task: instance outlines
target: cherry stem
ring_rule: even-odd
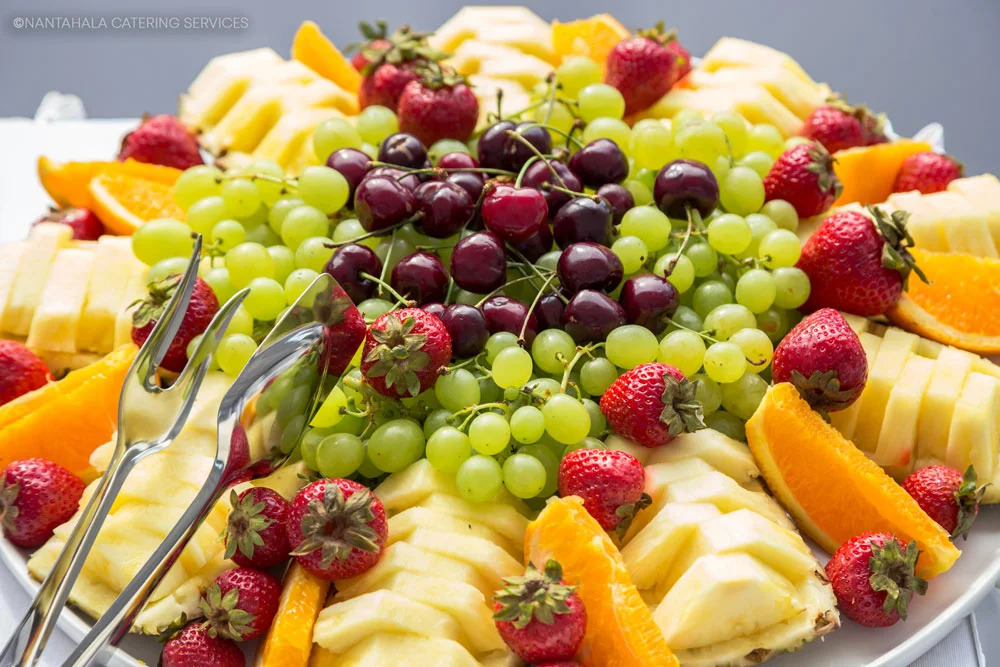
[[[536,277],[533,275],[522,275],[522,277],[510,280],[484,296],[481,300],[476,303],[474,307],[479,308],[490,298],[494,296],[510,285],[521,282],[533,280]]]
[[[389,163],[377,161],[371,161],[370,165],[376,167],[388,167],[405,172],[404,176],[396,178],[398,180],[409,175],[434,174],[439,176],[451,173],[464,172],[471,172],[498,175],[514,176],[515,172],[508,170],[492,168],[478,167],[461,167],[443,168],[439,167],[421,168],[413,168],[405,167]]]
[[[550,183],[546,184],[549,189],[565,193],[570,195],[574,197],[578,197],[587,196],[584,193],[572,190],[565,187],[561,187]],[[598,195],[594,195],[592,198],[596,200]]]
[[[681,255],[687,247],[694,230],[694,216],[698,216],[700,220],[700,215],[697,211],[693,211],[690,206],[685,206],[688,224],[682,241],[680,246],[665,268],[664,273],[665,277],[671,275],[677,264]]]
[[[519,259],[522,263],[536,274],[540,278],[544,281],[548,282],[553,273],[550,271],[547,276],[541,268],[532,263],[519,251],[510,244],[506,244],[507,249]],[[569,300],[557,290],[553,290],[556,295],[566,304],[568,304]]]
[[[523,346],[525,342],[525,336],[527,327],[531,316],[545,290],[548,289],[552,282],[557,277],[555,273],[552,273],[548,278],[541,288],[536,294],[526,314],[519,334],[518,341],[519,345]]]
[[[588,355],[592,356],[593,351],[605,346],[604,342],[592,344],[578,347],[576,355],[568,362],[565,363],[565,368],[561,384],[561,390],[564,394],[568,386],[572,370],[582,357]]]
[[[343,241],[324,243],[325,248],[336,248],[358,242],[358,241],[377,236],[383,236],[390,231],[394,232],[401,227],[412,222],[408,219],[394,224],[388,227],[374,231],[368,232],[358,236]]]
[[[544,162],[554,177],[558,180],[562,187],[566,188],[566,183],[550,163],[546,155],[544,155],[530,142],[522,136],[521,132],[514,130],[507,130],[506,133],[509,138],[514,139],[527,147],[535,154],[535,158],[539,159]],[[529,166],[527,161],[518,175],[516,182],[515,187],[520,187],[521,181]],[[530,129],[536,127],[542,127],[540,124],[526,126],[523,130]]]
[[[380,286],[380,295],[383,289],[396,299],[398,303],[404,307],[414,307],[417,303],[402,296],[381,278],[363,271],[359,272],[359,276],[364,279],[370,280],[376,283]]]
[[[574,143],[579,148],[583,148],[584,144],[572,136],[572,130],[568,133],[556,127],[543,123],[532,123],[534,124],[527,125],[521,128],[522,131],[536,127],[540,127],[564,137],[570,142]],[[577,125],[574,122],[574,127]]]

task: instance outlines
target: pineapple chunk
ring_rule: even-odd
[[[285,61],[269,47],[223,55],[211,59],[189,88],[188,92],[180,97],[179,116],[184,124],[196,131],[203,131],[216,125],[248,89],[253,81],[267,72],[280,66]]]
[[[135,302],[145,298],[147,294],[147,289],[145,279],[145,271],[139,271],[129,282],[125,290],[122,306],[116,315],[114,329],[114,348],[132,342],[131,336],[133,315],[135,308]]]
[[[399,542],[385,548],[378,562],[366,572],[354,578],[338,582],[337,600],[348,599],[369,593],[382,586],[385,580],[400,572],[409,572],[445,578],[471,585],[490,598],[497,587],[493,582],[489,581],[472,566],[464,562],[416,547],[406,542]]]
[[[28,335],[35,311],[39,304],[55,260],[59,251],[70,246],[72,239],[72,229],[66,225],[55,223],[43,223],[33,227],[28,240],[28,245],[18,264],[18,271],[11,286],[6,305],[3,311],[3,320],[0,324],[0,331],[22,337]]]
[[[991,173],[977,176],[953,180],[947,187],[947,191],[960,194],[980,212],[986,220],[989,229],[995,243],[1000,247],[1000,181]]]
[[[944,191],[925,195],[923,198],[939,216],[947,239],[950,251],[970,254],[983,257],[998,257],[997,248],[982,212],[958,193]]]
[[[931,251],[948,252],[950,248],[948,238],[938,212],[919,191],[908,191],[910,192],[892,193],[886,202],[894,209],[906,211],[910,214],[907,223],[907,228],[918,247]]]
[[[786,68],[806,83],[812,86],[818,86],[798,63],[788,55],[770,47],[745,40],[728,37],[723,37],[708,51],[702,60],[700,68],[710,72],[729,67],[740,67],[773,66]]]
[[[877,446],[871,458],[893,476],[899,479],[904,478],[912,469],[921,406],[924,394],[934,370],[934,362],[926,358],[913,354],[906,362],[899,377],[899,381],[892,387],[886,406]]]
[[[267,133],[254,150],[253,158],[260,160],[270,160],[287,169],[297,157],[298,153],[305,148],[313,152],[312,137],[316,127],[321,123],[331,118],[343,116],[336,108],[321,107],[296,110],[283,116]]]
[[[714,472],[710,474],[677,482],[669,486],[665,495],[668,503],[708,503],[714,505],[723,513],[733,512],[739,509],[747,509],[767,517],[785,528],[794,529],[793,524],[777,503],[768,496],[743,488],[732,479],[719,472]]]
[[[652,466],[664,462],[670,462],[692,457],[698,457],[714,468],[742,484],[758,478],[760,473],[749,450],[717,431],[709,429],[696,433],[685,433],[672,440],[669,447],[654,448],[648,460],[644,465]]]
[[[88,284],[95,265],[95,255],[93,251],[67,247],[57,253],[50,273],[32,320],[26,343],[29,348],[68,353],[77,353],[77,333],[84,305]]]
[[[514,48],[475,40],[467,40],[455,51],[448,62],[462,75],[478,74],[493,78],[513,81],[528,89],[545,80],[552,68],[550,64],[533,56],[525,54]]]
[[[654,588],[668,571],[672,563],[687,547],[689,539],[699,526],[716,518],[723,516],[719,509],[710,504],[680,504],[668,506],[654,516],[647,525],[632,537],[626,537],[627,544],[621,551],[625,564],[634,584],[641,590]]]
[[[643,446],[629,439],[623,437],[617,434],[611,434],[606,438],[605,443],[608,449],[623,451],[633,456],[645,466],[648,462],[651,455],[654,450]]]
[[[831,424],[841,432],[847,439],[852,439],[857,426],[858,417],[865,396],[863,392],[848,408],[830,414]],[[870,369],[882,343],[882,338],[870,333],[860,332],[859,338],[866,355],[867,365]],[[853,328],[856,323],[851,323]],[[867,322],[863,318],[857,318]]]
[[[455,53],[468,39],[495,44],[509,46],[553,64],[558,64],[558,57],[553,49],[550,25],[525,6],[489,6],[479,7],[465,6],[435,31],[429,39],[431,46],[446,52]]]
[[[918,337],[898,329],[889,329],[883,339],[874,362],[870,367],[868,380],[859,400],[862,404],[858,416],[857,424],[852,441],[865,452],[875,452],[881,429],[882,420],[891,390],[898,382],[904,363],[915,350]]]
[[[432,494],[458,495],[453,475],[447,475],[434,468],[427,459],[421,459],[403,470],[390,476],[374,489],[373,493],[382,503],[387,514],[394,514],[399,511],[416,505]]]
[[[24,242],[14,242],[0,245],[0,325],[4,321],[6,309],[20,265],[21,260],[28,250],[28,244]],[[4,330],[0,326],[0,331]]]
[[[422,507],[412,507],[389,518],[388,522],[389,532],[387,544],[408,540],[415,530],[422,528],[443,531],[485,539],[502,547],[512,556],[519,558],[523,555],[523,545],[515,545],[509,540],[485,525],[432,511]]]
[[[413,531],[407,543],[413,546],[466,563],[478,570],[493,586],[499,587],[503,578],[522,575],[524,568],[520,561],[515,559],[500,547],[482,538],[423,528]]]
[[[946,460],[946,464],[963,472],[970,465],[974,465],[980,480],[993,480],[998,453],[997,446],[1000,435],[997,422],[1000,417],[1000,381],[978,373],[970,373],[956,403],[949,431]]]
[[[755,67],[725,68],[710,72],[698,67],[689,74],[688,81],[693,88],[729,88],[750,83],[765,89],[782,104],[804,121],[807,116],[816,108],[826,103],[827,91],[822,88],[806,82],[799,78],[787,67],[773,66]]]
[[[528,521],[523,515],[509,505],[495,502],[472,504],[460,498],[440,493],[433,493],[418,503],[419,506],[456,517],[480,523],[490,528],[516,543],[523,543]]]
[[[438,667],[479,667],[479,663],[457,642],[447,639],[425,637],[407,634],[394,634],[380,633],[367,638],[338,659],[330,654],[330,662],[310,662],[315,667],[326,665],[341,667],[424,667],[431,665]]]
[[[98,240],[94,265],[100,269],[93,272],[87,290],[85,304],[80,320],[76,344],[79,349],[105,354],[114,349],[115,320],[122,307],[129,305],[125,301],[128,287],[133,278],[144,274],[144,265],[134,257],[131,247],[131,240],[127,237],[104,236]]]
[[[975,355],[949,347],[943,347],[935,363],[933,372],[922,402],[918,427],[917,456],[917,468],[923,467],[924,463],[933,460],[943,463],[947,458],[947,443],[952,419],[957,401],[972,367]]]

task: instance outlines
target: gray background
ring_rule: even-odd
[[[662,18],[679,29],[680,37],[694,55],[704,53],[722,34],[757,40],[793,55],[813,77],[849,94],[851,100],[888,113],[898,131],[911,134],[931,120],[944,123],[948,150],[967,164],[970,174],[996,170],[1000,97],[997,72],[1000,67],[1000,2],[993,0],[693,0],[669,2],[650,0],[527,0],[543,18],[570,19],[610,10],[627,27],[647,27]],[[464,3],[459,0],[285,0],[241,3],[215,0],[169,4],[163,0],[99,1],[63,0],[0,0],[0,116],[31,115],[45,92],[53,89],[82,96],[91,117],[124,117],[175,110],[177,97],[213,55],[267,45],[286,56],[295,30],[303,19],[312,18],[339,46],[358,39],[357,21],[385,16],[395,26],[405,21],[422,30],[437,27]],[[163,14],[182,16],[231,15],[248,17],[248,30],[172,33],[128,32],[64,32],[41,34],[14,30],[12,21],[20,15],[91,16]]]

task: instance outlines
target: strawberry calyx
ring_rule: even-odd
[[[843,187],[834,170],[835,159],[821,143],[813,141],[807,147],[808,155],[811,161],[805,168],[817,176],[817,184],[821,191],[832,193],[835,198],[839,198],[842,192]]]
[[[218,538],[226,543],[225,558],[230,560],[236,554],[237,550],[247,558],[252,560],[256,546],[264,546],[264,541],[259,534],[273,523],[271,519],[263,514],[266,502],[254,502],[253,493],[248,493],[241,499],[234,489],[230,497],[231,510],[226,526]]]
[[[378,536],[370,524],[375,518],[372,506],[374,498],[368,489],[362,489],[347,497],[337,483],[329,482],[324,486],[324,498],[310,501],[306,512],[301,519],[302,542],[290,553],[295,556],[305,555],[321,549],[321,567],[328,568],[335,560],[344,561],[355,551],[374,553],[380,548],[377,542]]]
[[[916,542],[912,541],[907,545],[904,551],[900,542],[894,538],[880,545],[874,541],[870,542],[872,554],[869,560],[869,568],[871,572],[869,583],[873,591],[886,591],[886,598],[883,604],[883,612],[888,613],[897,612],[901,620],[906,620],[910,593],[925,595],[927,588],[927,581],[915,575],[915,567],[919,554]]]
[[[157,629],[156,638],[157,642],[161,644],[165,644],[172,639],[179,635],[182,630],[188,625],[188,617],[186,612],[182,612],[178,617],[168,624]]]
[[[0,474],[0,525],[9,530],[15,530],[14,523],[21,510],[15,505],[20,489],[20,484],[17,483],[7,484],[6,477],[6,471]]]
[[[882,265],[886,268],[898,271],[902,278],[904,291],[907,287],[909,276],[912,270],[925,284],[930,284],[926,276],[918,266],[909,249],[915,245],[914,241],[907,228],[907,222],[910,214],[905,211],[897,210],[888,215],[879,207],[870,205],[866,207],[874,222],[879,232],[885,240],[881,259]]]
[[[467,79],[462,75],[458,74],[454,69],[446,66],[442,66],[439,62],[433,61],[427,61],[417,66],[416,70],[423,85],[430,90],[437,90],[443,88],[450,88],[462,84],[468,85]]]
[[[539,571],[532,562],[528,565],[524,576],[503,578],[504,587],[495,593],[493,600],[501,605],[494,615],[494,620],[511,622],[516,629],[523,629],[535,619],[545,625],[552,625],[555,615],[566,614],[572,611],[567,601],[575,591],[577,587],[562,583],[563,568],[556,560],[550,559],[545,566],[544,571]]]
[[[974,466],[970,465],[963,475],[962,482],[953,494],[958,507],[958,518],[956,526],[951,535],[951,539],[956,539],[960,536],[964,539],[968,538],[969,531],[978,513],[979,507],[988,484],[977,486],[977,476]]]
[[[652,505],[652,497],[644,491],[636,502],[621,505],[616,510],[616,515],[622,519],[615,528],[615,532],[619,540],[623,540],[636,515],[643,509]]]
[[[420,381],[417,372],[425,369],[431,361],[430,356],[421,349],[427,343],[427,335],[411,333],[416,323],[414,318],[408,317],[401,322],[399,318],[390,314],[386,319],[384,330],[371,329],[371,334],[377,343],[365,358],[365,362],[374,362],[365,374],[370,377],[385,377],[387,389],[399,383],[405,384],[407,392],[412,396],[420,394]]]
[[[663,20],[659,21],[651,28],[636,31],[635,35],[639,37],[644,37],[662,45],[678,40],[678,31],[675,29],[666,29]]]
[[[379,19],[374,27],[366,22],[359,23],[359,28],[362,34],[368,41],[363,44],[350,44],[345,48],[348,53],[359,50],[368,63],[361,72],[367,76],[383,64],[399,65],[406,62],[425,60],[430,61],[439,61],[450,55],[429,45],[426,40],[434,33],[426,32],[416,32],[408,25],[404,25],[389,35],[387,22]],[[375,42],[389,42],[389,46],[375,46]]]
[[[132,319],[133,327],[138,329],[158,320],[161,316],[167,304],[172,297],[183,277],[181,274],[174,274],[148,285],[148,297],[136,301],[130,306],[137,306]]]
[[[797,370],[793,370],[791,374],[792,383],[802,397],[813,409],[823,412],[840,410],[846,408],[853,402],[852,398],[855,394],[856,390],[842,390],[837,372],[834,368],[824,372],[815,371],[807,378]]]
[[[826,99],[826,105],[856,118],[860,121],[867,134],[884,135],[884,126],[886,122],[886,118],[885,114],[876,113],[870,109],[865,105],[851,105],[842,94],[835,94]]]
[[[696,384],[685,378],[680,380],[669,373],[664,373],[665,388],[660,400],[665,404],[660,416],[660,421],[666,425],[670,436],[675,437],[686,432],[692,432],[706,428],[703,418],[703,408],[701,402],[696,399]]]
[[[239,588],[233,587],[223,595],[219,583],[214,583],[206,589],[199,606],[206,620],[202,624],[203,628],[210,637],[215,638],[219,637],[239,641],[254,630],[252,624],[256,617],[252,614],[237,607],[239,600]]]

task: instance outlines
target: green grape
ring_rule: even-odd
[[[782,267],[774,270],[772,275],[776,290],[774,305],[786,309],[796,309],[803,305],[809,297],[811,292],[811,285],[808,275],[798,267]]]
[[[684,108],[674,115],[671,122],[672,128],[675,132],[692,125],[696,125],[704,122],[704,118],[701,112],[692,108]]]
[[[466,434],[454,427],[446,425],[442,425],[431,433],[427,438],[425,456],[434,468],[441,472],[453,474],[457,472],[461,466],[472,454],[472,449],[469,438]]]
[[[616,366],[605,357],[595,357],[585,362],[580,369],[581,387],[592,396],[601,396],[619,376]]]
[[[335,242],[339,243],[352,242],[358,237],[366,233],[360,222],[356,219],[345,219],[336,225],[333,231],[332,237]],[[381,243],[381,239],[377,237],[369,237],[356,242],[369,248],[374,249]]]
[[[747,152],[761,151],[767,154],[773,159],[777,158],[785,149],[784,138],[780,131],[773,125],[765,124],[759,124],[751,127],[748,132],[747,139]]]
[[[735,293],[736,281],[736,277],[730,271],[730,267],[728,267],[721,273],[717,272],[706,279],[711,280],[719,280],[725,284],[729,288],[730,292]]]
[[[599,439],[594,437],[586,437],[578,443],[566,446],[566,453],[580,449],[608,449],[605,443]]]
[[[793,232],[785,229],[778,229],[767,234],[761,241],[758,251],[758,256],[768,268],[793,267],[800,258],[802,247],[797,235]]]
[[[456,473],[456,482],[460,495],[469,502],[481,503],[490,501],[499,493],[503,485],[503,472],[501,466],[492,456],[474,455],[463,461]]]
[[[387,107],[379,105],[371,105],[361,110],[356,119],[356,130],[361,141],[377,146],[388,136],[399,131],[398,119],[395,113]]]
[[[741,156],[746,150],[748,138],[747,123],[745,119],[738,113],[731,111],[722,111],[713,115],[710,120],[724,132],[733,156],[736,157]]]
[[[653,119],[650,124],[641,126],[637,124],[633,129],[628,153],[633,156],[638,166],[645,169],[658,170],[673,158],[678,153],[673,137],[669,129],[659,121]]]
[[[348,399],[346,394],[341,386],[334,386],[323,402],[319,409],[313,417],[310,423],[311,426],[323,428],[329,428],[338,424],[345,415],[344,411],[348,406]]]
[[[622,218],[618,232],[624,237],[633,236],[639,238],[645,245],[648,251],[655,252],[665,248],[670,239],[671,224],[667,216],[658,209],[652,206],[638,206],[628,210]]]
[[[386,267],[387,273],[390,273],[397,263],[402,259],[416,252],[415,246],[407,240],[399,238],[393,241],[389,238],[382,241],[375,249],[376,254]]]
[[[311,205],[303,205],[292,210],[285,217],[281,226],[281,238],[286,246],[295,251],[302,242],[311,237],[326,237],[329,230],[329,220],[323,212]]]
[[[720,342],[711,344],[706,351],[703,363],[707,375],[718,383],[734,382],[745,373],[746,363],[742,350],[736,344],[728,342]]]
[[[516,346],[503,348],[497,355],[492,365],[493,379],[500,388],[520,387],[529,381],[533,368],[532,356],[525,350]]]
[[[644,183],[636,179],[628,179],[622,185],[629,191],[633,198],[635,206],[645,206],[653,202],[653,193],[651,189],[647,187]]]
[[[718,156],[709,166],[710,168],[718,183],[721,183],[734,165],[733,164],[728,156]]]
[[[430,438],[434,433],[448,425],[448,420],[453,412],[446,409],[439,409],[432,412],[427,418],[424,423],[423,428],[425,436],[428,440],[428,452],[430,448]]]
[[[757,322],[757,327],[766,334],[771,341],[776,344],[781,340],[790,328],[788,316],[784,309],[772,307],[762,313],[758,314],[756,318]]]
[[[335,248],[327,246],[331,241],[326,237],[318,236],[309,238],[301,242],[295,251],[294,256],[294,262],[297,267],[311,269],[319,273],[323,272],[327,263],[334,252]]]
[[[433,389],[434,395],[442,407],[452,412],[456,412],[470,406],[478,404],[481,399],[480,385],[476,377],[469,371],[465,369],[458,369],[438,378]]]
[[[267,220],[269,213],[269,209],[267,203],[262,203],[260,207],[252,214],[248,216],[242,216],[236,219],[244,228],[248,232],[262,226],[266,226]]]
[[[648,250],[645,244],[640,238],[633,236],[623,236],[617,240],[612,244],[611,249],[619,258],[623,265],[625,275],[630,275],[640,270],[644,264],[648,256]]]
[[[274,266],[270,255],[265,247],[259,244],[246,242],[235,247],[226,254],[225,261],[232,283],[238,288],[246,287],[254,278],[263,277],[272,278],[274,274]]]
[[[531,346],[531,353],[535,363],[546,373],[562,373],[566,364],[576,355],[577,347],[572,337],[564,331],[559,329],[548,329],[539,333],[535,338]]]
[[[336,433],[325,438],[320,442],[316,452],[316,461],[318,465],[318,470],[325,478],[345,478],[356,472],[364,461],[366,452],[362,440],[355,435],[343,433]]]
[[[751,230],[751,241],[748,247],[741,253],[737,255],[740,259],[745,259],[751,257],[756,257],[761,239],[770,232],[778,228],[775,222],[770,218],[765,215],[758,213],[747,215],[745,219]]]
[[[550,105],[546,103],[532,112],[532,119],[536,122],[545,124],[559,131],[548,130],[554,144],[564,140],[565,135],[558,132],[568,133],[574,126],[576,119],[569,109],[563,104],[557,102]],[[470,152],[475,155],[477,147],[473,143]]]
[[[326,429],[320,429],[310,428],[303,434],[300,446],[300,454],[304,463],[311,470],[318,471],[318,463],[316,459],[316,454],[320,442],[330,434]],[[362,447],[362,459],[365,452]]]
[[[718,255],[714,249],[706,242],[690,243],[683,253],[692,263],[695,276],[701,278],[708,276],[717,270],[719,260]]]
[[[676,330],[669,333],[660,341],[658,358],[660,362],[674,366],[690,378],[701,369],[706,349],[704,341],[698,334],[683,330]]]
[[[503,463],[503,470],[504,484],[509,492],[517,498],[531,498],[536,496],[543,490],[546,480],[546,472],[543,464],[534,457],[524,454],[513,454]]]
[[[485,376],[478,378],[480,390],[480,403],[498,402],[504,398],[504,391],[498,387],[491,377]],[[517,390],[509,387],[506,391],[513,391],[517,396]]]
[[[276,245],[267,248],[268,253],[271,257],[274,270],[274,277],[279,283],[284,284],[291,272],[295,270],[295,264],[294,253],[288,248],[282,245]]]
[[[774,161],[769,154],[762,151],[750,151],[737,162],[742,166],[748,167],[757,173],[760,178],[764,179],[767,175]]]
[[[217,167],[206,165],[197,165],[186,170],[180,174],[173,188],[175,201],[182,210],[188,211],[192,205],[200,200],[218,195],[223,174]]]
[[[487,361],[491,366],[495,361],[498,354],[504,349],[517,345],[517,336],[512,333],[503,331],[492,334],[486,342],[485,349],[487,356]]]
[[[634,178],[647,188],[652,193],[655,188],[655,181],[658,173],[658,169],[646,168],[639,169]]]
[[[763,269],[751,269],[742,275],[737,282],[735,292],[735,298],[737,303],[746,307],[753,313],[760,313],[768,309],[776,301],[776,281],[769,272]]]
[[[271,402],[278,402],[276,415],[278,424],[283,428],[294,418],[298,416],[303,416],[309,402],[310,396],[310,388],[307,386],[294,386],[290,385],[288,390],[281,398],[279,402],[276,396]],[[313,425],[323,427],[322,423]]]
[[[262,202],[267,206],[273,205],[282,195],[286,186],[283,181],[286,176],[284,169],[278,164],[270,160],[257,160],[250,165],[247,171],[254,176],[262,176],[262,178],[252,178],[259,191]],[[266,217],[266,207],[264,211]]]
[[[350,194],[350,188],[344,176],[336,170],[326,166],[311,166],[304,169],[298,180],[298,190],[301,197],[307,204],[314,207],[326,215],[331,215],[342,209],[347,202]]]
[[[331,153],[342,148],[351,148],[360,149],[362,145],[362,139],[357,129],[349,122],[341,118],[331,118],[321,123],[316,129],[313,136],[313,145],[314,151],[320,163],[324,164]]]
[[[682,305],[677,308],[671,321],[684,328],[692,330],[696,332],[701,331],[703,326],[703,318],[692,308],[688,306]]]
[[[530,381],[524,386],[528,391],[545,400],[562,392],[560,382],[554,379],[542,377]]]
[[[257,344],[248,334],[228,334],[219,343],[216,350],[216,357],[220,367],[225,373],[231,376],[236,376],[244,367],[257,348]]]
[[[701,403],[704,417],[706,417],[718,410],[721,404],[722,396],[720,385],[703,373],[699,373],[691,377],[691,381],[695,382],[695,400]]]
[[[743,216],[758,212],[765,202],[765,192],[762,179],[754,170],[746,166],[736,166],[731,168],[719,184],[720,188],[720,203],[726,211]]]
[[[276,245],[282,244],[281,237],[274,233],[268,225],[260,225],[247,231],[246,241],[269,247]]]
[[[627,370],[642,364],[655,361],[658,354],[658,342],[655,335],[648,329],[639,325],[624,325],[613,330],[607,338],[605,351],[608,359],[618,367]]]
[[[359,475],[368,479],[373,479],[381,476],[384,473],[376,467],[368,451],[368,446],[371,442],[366,440],[366,454],[365,459],[358,471]]]
[[[581,90],[589,85],[599,83],[602,79],[603,75],[600,65],[590,58],[583,56],[574,56],[564,60],[555,71],[557,80],[562,89],[562,94],[569,99],[576,99]]]
[[[184,274],[191,259],[182,257],[175,257],[162,260],[153,265],[146,273],[146,284],[149,285],[164,280],[170,276]]]
[[[729,342],[733,343],[740,347],[747,362],[746,369],[748,373],[758,374],[764,371],[770,364],[774,354],[773,344],[766,333],[756,328],[745,328],[736,332],[729,338]]]
[[[451,153],[469,153],[468,147],[463,142],[453,139],[440,139],[431,145],[428,149],[428,158],[435,166],[442,156]]]
[[[722,407],[728,412],[745,421],[753,415],[767,391],[768,384],[758,375],[749,372],[736,381],[721,386],[722,394]]]
[[[360,150],[370,157],[373,160],[377,160],[379,155],[380,150],[378,145],[371,144],[366,142],[363,142]]]
[[[535,263],[538,266],[547,270],[556,271],[559,258],[561,257],[561,250],[553,250],[542,255]]]
[[[477,453],[488,455],[495,455],[502,451],[507,445],[511,437],[510,427],[507,421],[502,415],[491,412],[483,412],[474,418],[468,428],[469,439],[472,447]]]
[[[373,432],[368,445],[368,453],[376,467],[383,472],[391,473],[403,470],[423,456],[426,441],[421,426],[414,421],[407,419],[393,419],[380,426]]]
[[[369,322],[373,321],[382,315],[391,311],[394,306],[391,302],[378,298],[370,298],[358,304],[358,308],[361,313]]]
[[[284,285],[285,302],[292,305],[306,290],[319,275],[317,272],[310,269],[298,269],[291,272],[286,279]]]
[[[706,418],[705,421],[707,427],[719,432],[734,440],[746,442],[745,423],[737,417],[723,410],[719,410]]]
[[[218,223],[211,229],[211,237],[218,249],[224,253],[236,246],[245,241],[247,233],[245,228],[236,220],[228,219]]]
[[[795,207],[787,201],[780,199],[774,199],[765,203],[761,210],[761,212],[773,220],[779,228],[786,229],[793,232],[798,230],[799,222],[799,218]]]
[[[593,400],[585,397],[581,402],[590,417],[590,429],[588,433],[588,437],[595,438],[601,435],[607,429],[607,421],[598,403]]]
[[[712,164],[718,156],[728,156],[729,150],[724,131],[715,124],[703,122],[686,126],[674,131],[674,139],[682,157],[708,164]]]
[[[225,204],[226,209],[231,216],[242,217],[254,214],[261,205],[262,201],[259,189],[254,182],[243,179],[232,179],[223,183],[220,194]]]
[[[695,312],[702,318],[706,318],[708,314],[721,305],[733,303],[733,295],[731,290],[726,284],[719,280],[710,280],[699,285],[695,290],[693,295],[692,306]]]
[[[282,284],[271,278],[255,278],[248,285],[250,291],[243,303],[254,319],[265,322],[273,321],[286,305],[285,294]]]
[[[591,426],[590,417],[585,407],[577,400],[566,394],[558,394],[553,396],[542,406],[541,410],[545,419],[546,430],[553,439],[562,444],[572,444],[578,442],[588,435]]]
[[[547,498],[556,492],[558,485],[558,478],[559,466],[562,452],[555,453],[553,449],[541,443],[520,446],[517,453],[535,458],[542,464],[546,474],[546,481],[544,487],[535,497]],[[563,449],[562,445],[555,443]]]
[[[738,215],[727,213],[714,218],[708,225],[708,244],[719,253],[734,255],[743,251],[749,246],[752,239],[752,231],[744,219]]]
[[[536,442],[545,434],[545,421],[542,412],[534,406],[528,405],[519,408],[512,413],[510,420],[510,429],[512,437],[521,444],[528,444]]]
[[[617,118],[599,117],[589,122],[583,132],[583,143],[589,143],[601,138],[606,138],[615,142],[623,153],[627,154],[630,145],[631,129],[625,122]]]
[[[240,334],[248,336],[252,336],[253,332],[253,318],[242,303],[235,311],[225,332],[227,335]]]
[[[268,225],[274,232],[280,235],[283,222],[289,212],[303,205],[304,201],[300,198],[296,197],[285,197],[276,201],[269,210],[268,217]]]
[[[191,229],[184,223],[170,219],[163,218],[150,221],[139,227],[132,236],[131,245],[135,256],[146,265],[151,266],[165,259],[176,257],[189,258],[192,252],[194,243],[191,233]]]
[[[280,436],[279,447],[280,451],[284,454],[292,454],[296,450],[306,426],[304,415],[298,415],[291,420],[284,426]]]
[[[580,90],[577,97],[579,114],[583,121],[589,123],[598,118],[603,117],[620,119],[624,116],[625,102],[623,95],[615,88],[603,83],[593,83]]]
[[[694,266],[689,257],[671,252],[663,255],[657,260],[653,270],[654,274],[666,278],[675,288],[679,294],[687,292],[693,285],[695,279]],[[665,273],[673,262],[673,267],[669,275]]]
[[[749,309],[742,305],[729,303],[720,305],[713,309],[705,318],[703,327],[715,338],[724,341],[728,340],[733,334],[742,329],[755,326],[756,322],[754,315]]]

